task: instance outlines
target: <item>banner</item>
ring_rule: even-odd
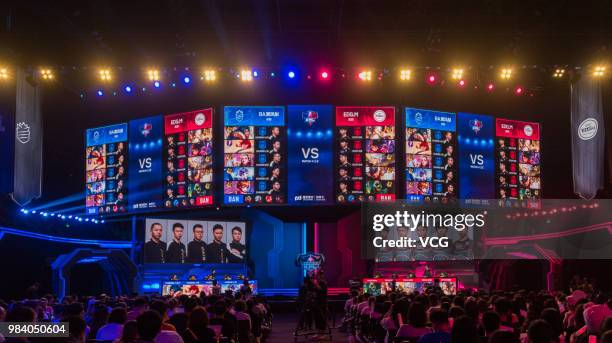
[[[571,118],[572,140],[572,156],[574,191],[582,198],[591,199],[595,197],[598,190],[603,188],[604,178],[605,125],[604,124],[600,81],[585,75],[577,82],[571,85]]]
[[[33,85],[26,80],[26,73],[21,70],[17,70],[16,75],[16,102],[15,135],[14,186],[11,196],[13,200],[21,206],[25,205],[34,199],[40,197],[42,192],[42,171],[43,129],[41,111],[41,88]]]
[[[128,187],[129,194],[128,203],[128,211],[136,211],[156,209],[162,207],[162,194],[163,190],[161,186],[162,170],[162,150],[163,120],[161,115],[152,117],[129,121],[129,142],[128,146],[129,154],[129,162],[128,166],[129,170],[130,180]]]
[[[459,154],[459,182],[460,198],[465,200],[480,199],[493,199],[495,190],[494,145],[495,124],[492,117],[481,115],[465,113],[459,113],[457,123]]]
[[[0,169],[0,194],[5,193],[11,193],[13,189],[14,153],[14,135],[15,131],[14,112],[9,106],[0,107],[0,166],[3,166]]]
[[[303,205],[333,205],[333,143],[332,139],[333,109],[332,105],[289,105],[288,110],[288,170],[292,170],[288,175],[288,199],[290,204]]]

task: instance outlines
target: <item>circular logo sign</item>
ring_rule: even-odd
[[[381,123],[379,122],[384,122],[386,118],[386,113],[382,110],[376,110],[373,115],[373,117],[375,121]]]
[[[204,114],[200,112],[201,113],[197,113],[195,117],[195,124],[199,126],[203,125],[206,119],[206,118]]]
[[[598,123],[596,119],[592,118],[588,118],[583,121],[580,124],[577,131],[579,138],[583,140],[589,140],[595,137],[597,133],[598,129]]]
[[[524,128],[524,134],[529,137],[531,137],[533,133],[533,127],[530,125],[525,125]]]

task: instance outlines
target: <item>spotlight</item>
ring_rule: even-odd
[[[466,85],[466,84],[465,80],[461,79],[460,81],[459,79],[458,86],[462,88]]]
[[[242,70],[239,76],[242,81],[244,82],[248,82],[252,81],[253,77],[253,74],[251,70],[247,70],[245,69],[243,70]]]
[[[54,74],[52,70],[48,68],[44,68],[40,69],[40,75],[42,79],[47,81],[55,79],[54,78]]]
[[[591,74],[595,77],[603,77],[606,73],[606,66],[600,65],[596,66],[595,66],[593,70],[593,74]]]
[[[9,77],[9,69],[6,67],[0,67],[0,80],[7,80]]]
[[[512,79],[513,70],[512,68],[502,68],[500,72],[500,78],[504,80],[509,80],[511,77]]]
[[[320,75],[322,79],[328,79],[329,77],[329,75],[327,71],[322,71]]]
[[[412,71],[409,69],[403,69],[401,70],[400,71],[400,80],[402,81],[406,81],[410,80],[412,75]]]
[[[151,81],[159,81],[160,79],[160,74],[159,70],[155,69],[150,69],[148,70],[147,71],[148,79]]]
[[[191,78],[189,76],[185,76],[183,79],[183,81],[185,84],[189,84],[191,82]]]
[[[102,90],[98,90],[97,93],[98,96],[102,97],[104,95],[104,91]]]
[[[516,95],[522,95],[524,90],[521,86],[519,86],[515,88],[515,91],[514,91]]]
[[[437,82],[437,78],[435,74],[429,74],[427,78],[427,82],[431,85],[433,85]]]
[[[464,69],[462,68],[454,68],[452,71],[452,79],[457,80],[461,80],[463,76],[464,72]]]
[[[159,81],[155,81],[153,85],[154,85],[155,88],[160,88],[161,84]]]
[[[203,79],[208,82],[215,81],[216,79],[216,71],[211,69],[207,70],[205,70],[203,75]]]
[[[565,74],[565,69],[561,68],[556,68],[553,74],[553,78],[562,78]]]
[[[288,73],[288,77],[291,79],[295,78],[295,76],[296,76],[294,71],[289,71]]]
[[[132,87],[130,85],[126,85],[124,88],[125,92],[127,93],[131,93],[132,91]]]
[[[259,72],[257,70],[253,70],[252,72],[253,78],[255,78],[259,77]]]
[[[32,210],[31,212],[32,214],[36,214],[36,210]]]
[[[363,81],[371,81],[372,75],[372,74],[371,70],[362,70],[358,75],[359,79]]]
[[[99,77],[102,82],[107,82],[111,81],[112,77],[111,71],[110,69],[102,68],[104,69],[99,69],[98,72]]]
[[[105,222],[105,220],[101,220],[101,223],[104,224]]]
[[[493,83],[489,83],[486,88],[488,92],[492,92],[493,91],[495,87]]]

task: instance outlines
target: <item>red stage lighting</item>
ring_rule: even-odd
[[[324,80],[329,78],[329,75],[327,71],[323,71],[322,73],[321,71],[321,78],[324,79]]]
[[[465,86],[466,84],[465,80],[460,80],[458,83],[459,87],[461,87],[461,88]]]
[[[495,87],[493,83],[489,83],[487,86],[487,90],[488,92],[492,92],[493,91]]]
[[[427,78],[427,82],[431,85],[435,84],[437,80],[436,75],[434,74],[430,74]]]
[[[522,95],[523,91],[523,88],[519,86],[515,89],[515,94],[518,95]]]

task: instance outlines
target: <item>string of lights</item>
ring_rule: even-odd
[[[81,222],[90,222],[96,224],[104,224],[106,220],[102,219],[100,220],[93,218],[82,217],[77,215],[67,215],[59,213],[45,211],[29,210],[24,208],[19,211],[24,215],[30,215],[30,214],[34,215],[38,214],[41,218],[56,218],[62,220],[74,221]]]

